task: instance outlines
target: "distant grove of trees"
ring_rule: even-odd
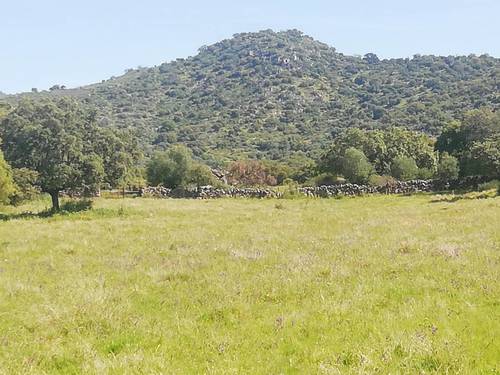
[[[343,180],[360,184],[385,184],[393,180],[438,179],[445,181],[473,175],[485,176],[490,179],[500,179],[500,113],[484,108],[466,112],[460,121],[451,121],[436,139],[423,133],[395,127],[379,130],[348,129],[337,135],[316,163],[311,163],[309,159],[291,158],[288,164],[277,161],[242,159],[218,166],[225,171],[226,182],[222,182],[208,166],[195,157],[188,147],[178,144],[153,153],[144,164],[138,137],[129,131],[97,125],[95,111],[70,99],[59,99],[54,101],[23,101],[0,119],[0,203],[19,203],[36,195],[41,191],[51,195],[54,210],[59,210],[59,193],[65,190],[76,190],[89,194],[103,187],[113,188],[149,184],[175,188],[198,187],[205,185],[272,186],[291,182],[309,184],[335,183]]]
[[[500,113],[483,108],[465,113],[462,121],[451,122],[436,140],[422,133],[396,128],[369,131],[357,129],[348,129],[335,139],[331,148],[321,159],[319,165],[320,171],[343,175],[353,182],[367,182],[371,175],[388,175],[400,180],[439,178],[444,180],[473,175],[485,176],[492,179],[500,177]]]
[[[320,159],[319,168],[321,172],[342,175],[352,182],[365,183],[373,175],[389,175],[401,180],[409,180],[417,178],[431,178],[436,169],[438,156],[434,149],[433,141],[430,137],[422,133],[407,130],[400,128],[391,128],[387,130],[377,130],[369,131],[353,128],[345,131],[335,139],[329,151]]]

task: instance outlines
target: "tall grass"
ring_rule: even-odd
[[[375,196],[336,200],[307,199],[293,200],[256,200],[230,199],[209,201],[129,199],[96,201],[93,210],[49,217],[15,216],[19,212],[44,210],[45,202],[9,210],[7,219],[0,222],[0,374],[196,374],[313,374],[408,373],[491,374],[500,372],[500,198],[431,203],[430,195],[409,197]]]

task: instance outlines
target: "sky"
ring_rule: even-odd
[[[28,91],[32,88],[45,89],[57,83],[72,87],[93,83],[122,74],[125,69],[141,66],[152,66],[181,57],[188,57],[197,53],[198,48],[230,37],[235,33],[257,31],[265,29],[281,30],[298,29],[320,41],[329,44],[342,53],[363,55],[372,52],[383,58],[410,57],[416,54],[454,55],[484,54],[500,57],[500,0],[287,0],[232,0],[175,0],[0,0],[0,91],[11,93]]]

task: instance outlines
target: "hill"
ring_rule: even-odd
[[[243,33],[210,46],[201,47],[196,56],[165,63],[151,68],[131,69],[123,75],[89,86],[68,90],[55,85],[50,92],[23,94],[28,97],[57,96],[75,96],[98,108],[102,125],[114,124],[137,129],[147,144],[159,149],[174,143],[185,143],[200,157],[213,164],[243,157],[293,160],[294,158],[317,157],[344,127],[378,128],[401,126],[437,135],[444,124],[462,115],[465,110],[486,106],[498,109],[500,103],[499,84],[500,59],[486,55],[452,56],[445,57],[416,55],[412,58],[381,60],[372,52],[362,57],[348,56],[295,30],[276,32],[268,30],[255,33]]]

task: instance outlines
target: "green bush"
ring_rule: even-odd
[[[436,173],[432,170],[428,168],[419,168],[418,172],[417,173],[417,178],[423,180],[429,180],[433,178],[435,174]]]
[[[191,151],[186,147],[181,145],[177,145],[164,152],[156,152],[147,165],[147,178],[149,183],[153,185],[162,185],[169,188],[183,188],[192,185],[199,186],[216,184],[216,180],[208,167],[193,160]]]
[[[344,156],[341,161],[340,171],[343,176],[349,180],[349,182],[359,184],[363,184],[367,182],[369,178],[373,173],[374,169],[363,152],[355,148],[351,147],[346,150]]]
[[[0,203],[9,203],[10,197],[15,191],[15,185],[13,180],[12,171],[11,167],[7,163],[4,158],[2,153],[0,150]]]
[[[500,181],[498,180],[494,180],[484,183],[478,185],[478,191],[486,191],[496,189],[499,193],[500,191]]]
[[[437,171],[437,177],[442,180],[450,180],[457,179],[460,171],[458,159],[451,155],[446,152],[444,152],[441,156]]]
[[[417,165],[414,159],[409,157],[398,157],[393,160],[391,167],[391,175],[397,179],[401,181],[406,181],[415,179],[418,175],[419,170]]]

